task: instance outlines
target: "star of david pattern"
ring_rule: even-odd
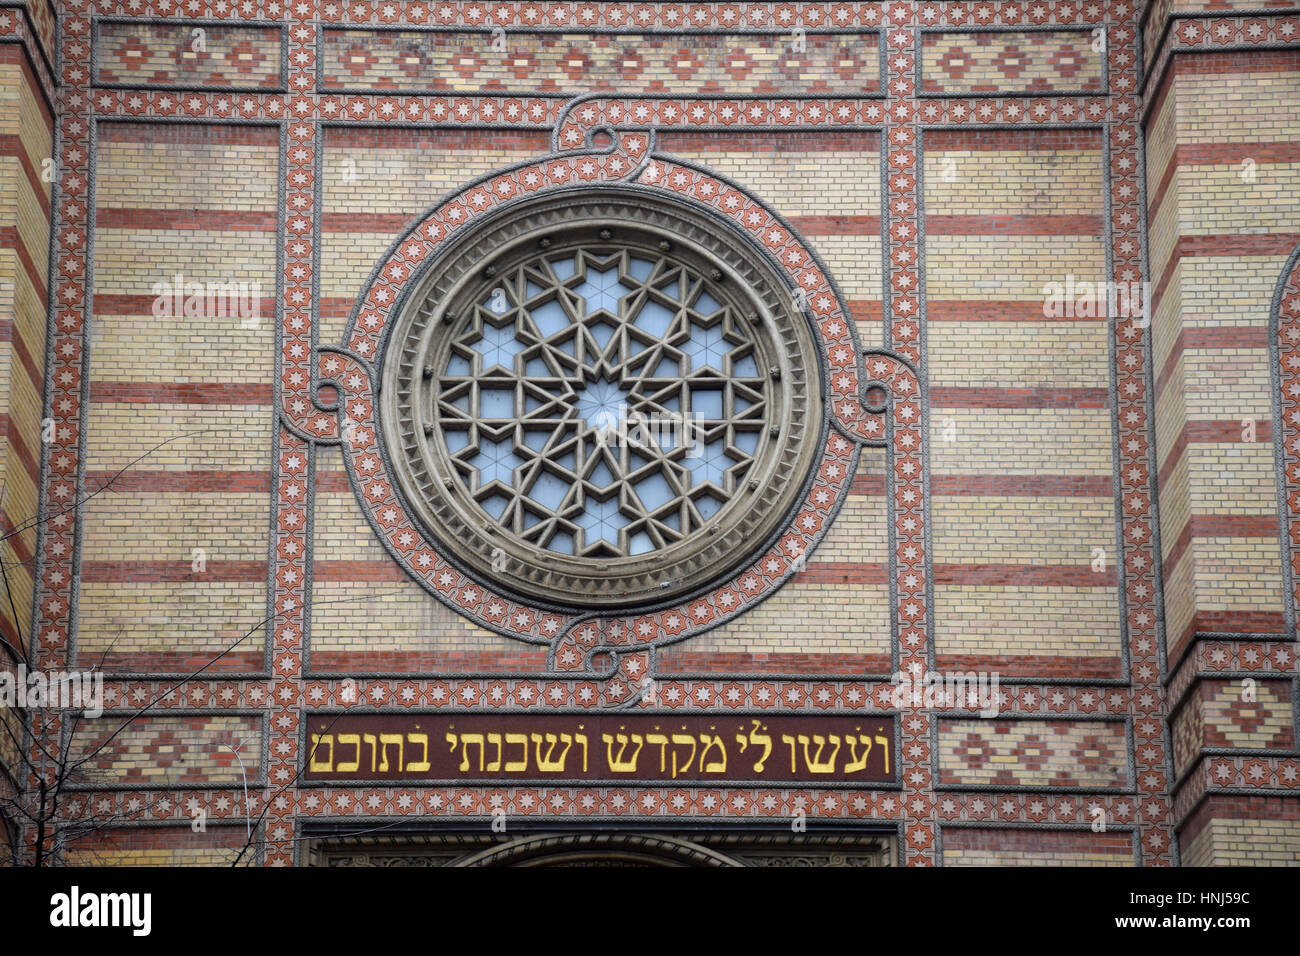
[[[581,249],[556,256],[540,256],[492,282],[463,329],[456,333],[429,397],[428,421],[440,437],[462,481],[489,518],[526,542],[567,555],[610,557],[645,554],[681,540],[710,522],[746,475],[767,429],[766,379],[760,374],[747,321],[705,277],[668,258],[651,259],[633,252]]]

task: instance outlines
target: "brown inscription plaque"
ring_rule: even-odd
[[[867,784],[895,782],[894,719],[886,715],[733,715],[477,714],[315,714],[306,724],[307,781],[483,781],[490,782],[619,781]]]

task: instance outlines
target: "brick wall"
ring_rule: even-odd
[[[1251,661],[1267,657],[1251,643],[1274,637],[1294,641],[1294,596],[1286,591],[1273,412],[1277,398],[1271,370],[1270,315],[1273,296],[1287,258],[1300,241],[1294,118],[1285,106],[1300,94],[1300,60],[1293,49],[1255,53],[1240,51],[1182,53],[1159,62],[1146,120],[1153,362],[1167,658],[1180,671],[1173,734],[1176,773],[1184,780],[1179,803],[1190,808],[1202,791],[1235,783],[1225,764],[1207,754],[1241,752],[1242,773],[1263,789],[1285,789],[1295,748],[1293,687],[1287,680],[1213,680],[1214,655],[1200,649],[1208,641],[1236,640]],[[1295,821],[1273,801],[1260,797],[1218,798],[1210,795],[1179,833],[1185,864],[1294,864]],[[1196,23],[1170,20],[1171,42],[1198,36]],[[1215,818],[1229,806],[1231,819]]]
[[[0,468],[4,489],[0,518],[6,534],[0,551],[13,600],[0,602],[0,633],[12,644],[26,643],[34,581],[32,570],[37,538],[38,474],[42,446],[46,323],[46,305],[51,179],[49,162],[52,140],[52,112],[22,48],[14,43],[0,46],[0,186],[0,263],[0,329],[3,333],[3,349],[0,353],[0,406],[3,410],[4,437]]]
[[[550,3],[487,8],[274,6],[177,11],[104,2],[92,36],[87,9],[67,4],[62,39],[65,92],[57,197],[38,176],[52,128],[18,43],[0,46],[0,116],[11,117],[0,195],[11,215],[11,335],[0,387],[11,435],[3,460],[7,510],[103,488],[62,525],[5,540],[22,601],[15,633],[36,632],[45,661],[105,666],[116,711],[161,698],[92,768],[123,787],[93,794],[122,825],[83,851],[105,862],[221,863],[244,842],[240,774],[225,745],[239,746],[256,793],[284,787],[257,839],[256,862],[293,863],[306,820],[432,814],[466,827],[498,807],[541,818],[623,817],[629,828],[681,814],[767,821],[810,809],[838,827],[881,827],[898,836],[902,863],[1100,865],[1297,862],[1294,614],[1283,566],[1269,333],[1271,297],[1300,233],[1295,110],[1300,63],[1286,12],[1259,18],[1272,49],[1242,50],[1256,29],[1223,7],[1226,33],[1182,31],[1191,3],[1085,8],[1028,4],[644,5]],[[888,675],[901,666],[993,672],[1002,679],[1001,711],[906,709],[897,785],[857,791],[704,792],[317,786],[297,781],[305,717],[363,703],[384,710],[581,708],[610,702],[602,677],[549,672],[548,647],[491,631],[437,600],[391,557],[356,494],[334,434],[333,390],[308,390],[319,348],[343,345],[348,320],[390,245],[442,198],[478,178],[550,153],[552,127],[569,95],[594,92],[615,126],[656,126],[656,151],[730,178],[788,220],[835,279],[863,351],[886,349],[917,368],[915,439],[920,456],[903,465],[896,433],[863,444],[842,507],[806,566],[745,615],[629,659],[662,684],[667,707],[826,712],[888,707]],[[1094,308],[1053,308],[1051,287],[1140,279],[1150,276],[1152,327]],[[185,308],[186,282],[250,289],[244,309]],[[54,354],[46,363],[44,282],[53,282]],[[38,442],[43,400],[57,423],[53,442]],[[42,257],[52,216],[56,263],[48,277]],[[201,834],[188,826],[198,807],[216,822]],[[174,675],[210,669],[176,693]],[[183,301],[156,305],[179,282]]]
[[[32,629],[42,508],[40,474],[44,443],[50,435],[46,410],[47,378],[46,355],[52,194],[56,171],[52,156],[55,124],[50,56],[54,38],[51,12],[44,0],[37,0],[26,7],[17,4],[0,15],[0,530],[0,563],[3,567],[4,594],[0,599],[0,669],[9,670],[33,655]],[[20,750],[24,713],[6,708],[0,715],[0,801],[13,797],[26,777]],[[8,836],[10,820],[0,821],[0,827]]]

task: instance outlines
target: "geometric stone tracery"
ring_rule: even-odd
[[[521,539],[560,554],[594,557],[639,556],[676,543],[708,523],[743,480],[768,428],[766,378],[759,370],[749,323],[710,280],[666,251],[656,258],[646,252],[608,245],[570,249],[556,255],[540,254],[486,283],[470,315],[463,317],[429,396],[426,421],[434,423],[461,482],[489,518]]]
[[[420,267],[381,346],[380,428],[404,502],[428,539],[405,533],[392,543],[418,577],[432,560],[422,541],[431,539],[489,588],[557,607],[647,608],[716,586],[766,547],[792,515],[818,465],[828,408],[813,329],[787,279],[751,237],[701,207],[632,183],[530,197],[481,220]],[[807,516],[798,533],[816,535],[823,519]],[[391,524],[397,511],[381,509],[374,517],[380,527]]]

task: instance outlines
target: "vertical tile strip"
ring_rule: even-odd
[[[914,7],[900,4],[888,9],[884,27],[887,106],[884,136],[888,231],[888,288],[881,293],[888,306],[887,345],[918,368],[921,383],[925,380],[920,328],[920,196],[916,114],[915,65],[920,52],[919,22]],[[902,427],[900,419],[891,429],[894,538],[895,607],[894,612],[899,668],[919,679],[931,665],[931,628],[927,585],[929,559],[925,488],[928,439],[922,402],[918,401],[914,427]],[[909,866],[937,865],[938,836],[932,762],[932,715],[922,707],[905,700],[899,710],[901,752],[899,757],[903,786],[903,861]]]
[[[40,542],[29,658],[46,671],[67,668],[72,650],[76,595],[75,585],[81,510],[78,503],[84,496],[84,411],[87,368],[83,334],[89,321],[93,158],[93,124],[87,88],[90,56],[90,21],[84,0],[71,0],[63,6],[61,42],[62,84],[58,91],[54,146],[55,180],[52,198],[53,261],[50,272],[52,325],[47,348],[46,416],[54,422],[50,440],[43,443]],[[42,713],[33,747],[58,739],[62,723],[56,711]]]
[[[320,139],[320,125],[305,118],[288,120],[282,141],[280,241],[281,277],[279,379],[277,383],[277,446],[273,453],[276,546],[275,553],[272,671],[275,675],[269,728],[270,790],[266,821],[264,863],[269,866],[292,865],[296,860],[297,781],[300,770],[299,733],[307,601],[310,510],[308,490],[313,472],[311,446],[284,423],[307,415],[309,403],[287,415],[284,395],[295,394],[294,402],[308,403],[315,303],[312,250],[316,239],[316,156]],[[314,4],[305,0],[288,7],[288,76],[290,93],[306,94],[291,101],[290,114],[313,115],[316,33]]]
[[[1117,424],[1123,546],[1122,582],[1125,587],[1133,750],[1141,862],[1147,865],[1174,865],[1177,853],[1171,820],[1170,769],[1159,602],[1159,591],[1151,410],[1150,405],[1152,336],[1139,317],[1112,316],[1114,416]],[[1121,1],[1112,7],[1104,36],[1111,88],[1107,129],[1111,279],[1127,285],[1144,279],[1143,194],[1140,184],[1141,156],[1140,99],[1137,94],[1138,34],[1132,24],[1132,11]]]

